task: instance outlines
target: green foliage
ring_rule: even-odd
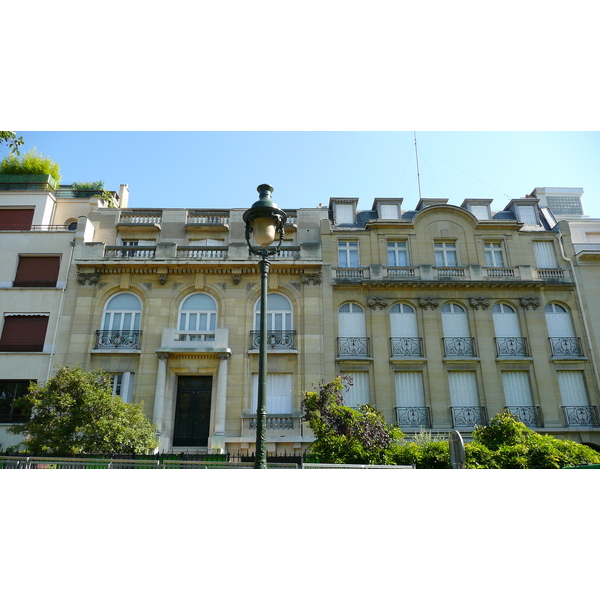
[[[493,418],[489,426],[480,426],[473,431],[474,442],[468,443],[465,447],[467,468],[498,468],[502,469],[529,468],[559,468],[583,464],[600,463],[600,454],[587,446],[568,440],[561,440],[549,435],[543,435],[529,429],[508,411],[504,410]]]
[[[60,182],[60,166],[49,157],[45,157],[34,148],[20,156],[12,152],[0,162],[0,173],[5,174],[14,174],[21,175],[32,174],[51,175],[57,184]]]
[[[19,146],[24,144],[23,138],[21,136],[17,137],[16,132],[12,131],[0,131],[0,144],[4,143],[8,144],[11,153],[15,153],[20,156]]]
[[[324,463],[347,464],[395,464],[394,454],[403,435],[399,428],[387,425],[382,415],[368,404],[362,405],[355,409],[345,406],[341,391],[347,383],[351,386],[351,377],[338,377],[331,382],[319,384],[319,392],[305,392],[302,404],[303,418],[310,426],[316,438],[309,450],[309,460]]]
[[[115,197],[108,191],[103,188],[105,184],[103,180],[98,180],[93,182],[76,182],[72,184],[72,188],[74,197],[90,197],[92,191],[94,196],[100,197],[105,204],[110,207],[116,207]]]
[[[44,385],[31,384],[28,394],[17,401],[32,412],[32,416],[29,422],[15,425],[9,428],[9,432],[25,435],[24,443],[29,451],[35,454],[56,454],[61,455],[123,453],[147,454],[156,447],[156,426],[145,417],[140,405],[126,404],[117,396],[113,396],[110,378],[103,370],[85,372],[79,367],[72,368],[64,366],[59,368],[51,379]]]

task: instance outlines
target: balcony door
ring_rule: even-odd
[[[394,338],[419,338],[418,329],[416,317],[414,309],[407,304],[401,303],[393,305],[390,310],[390,316],[391,336]]]
[[[449,338],[466,338],[470,337],[468,318],[465,309],[458,304],[448,303],[441,308],[444,337]]]
[[[549,338],[574,338],[575,334],[572,321],[571,316],[567,309],[560,305],[555,303],[550,303],[545,308],[545,314],[548,330]]]
[[[173,446],[196,447],[203,447],[208,445],[210,425],[212,386],[212,376],[182,376],[178,378],[173,442]]]
[[[104,313],[103,326],[103,330],[124,331],[139,330],[141,317],[141,302],[136,296],[130,293],[123,293],[115,296],[107,303]]]
[[[281,331],[293,329],[292,318],[292,309],[290,301],[283,295],[276,293],[270,293],[267,297],[267,331]],[[255,329],[260,330],[260,298],[255,305]]]

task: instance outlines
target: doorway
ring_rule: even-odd
[[[178,378],[173,442],[173,446],[208,446],[210,423],[212,386],[212,376],[182,376]]]

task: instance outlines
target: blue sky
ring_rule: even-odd
[[[103,180],[109,190],[117,190],[123,182],[130,187],[130,207],[241,208],[250,206],[257,199],[256,186],[267,182],[275,187],[274,199],[281,208],[310,207],[327,203],[332,196],[360,197],[359,209],[369,209],[375,197],[403,197],[405,210],[414,208],[419,199],[414,132],[338,132],[160,131],[103,132],[99,131],[19,131],[25,142],[23,152],[33,147],[61,164],[62,183]],[[448,132],[416,131],[421,196],[449,198],[450,203],[459,204],[466,198],[493,198],[493,209],[502,209],[510,199],[530,193],[534,187],[583,187],[586,214],[600,218],[600,132]]]

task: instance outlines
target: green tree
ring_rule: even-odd
[[[12,131],[0,131],[0,144],[5,143],[9,146],[11,153],[15,152],[18,156],[20,154],[19,150],[19,146],[23,145],[23,140],[21,136],[17,137],[16,132]]]
[[[305,392],[302,404],[303,418],[310,426],[316,438],[308,452],[309,459],[324,463],[347,464],[395,464],[395,453],[398,449],[402,434],[399,428],[387,425],[383,416],[368,404],[361,405],[356,409],[345,406],[342,394],[344,387],[352,384],[350,377],[336,377],[332,382],[320,384],[317,392]]]
[[[61,177],[59,164],[50,158],[42,155],[36,148],[32,148],[23,155],[19,156],[13,152],[6,156],[0,163],[0,173],[5,174],[12,174],[25,175],[30,174],[51,175],[57,185],[60,181]]]
[[[474,441],[465,445],[467,468],[499,468],[503,469],[522,468],[558,468],[583,464],[600,463],[600,454],[587,446],[568,440],[562,440],[550,435],[543,435],[531,430],[508,411],[504,410],[492,419],[489,426],[479,426],[473,432]]]
[[[124,453],[147,454],[157,446],[157,428],[144,415],[141,405],[124,403],[120,397],[113,396],[110,377],[102,370],[87,372],[78,367],[59,367],[54,376],[44,385],[32,384],[27,395],[17,400],[25,409],[31,411],[32,416],[29,422],[14,425],[9,428],[10,433],[25,435],[24,445],[34,454],[53,454],[70,456],[80,454],[113,454]]]

